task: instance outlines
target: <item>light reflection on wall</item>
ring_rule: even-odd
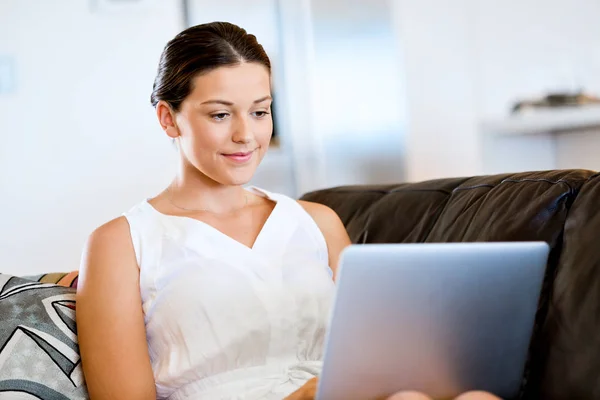
[[[327,161],[328,182],[336,184],[400,182],[404,177],[403,167],[406,112],[402,68],[398,54],[390,14],[390,5],[388,0],[360,1],[331,0],[326,2],[313,0],[311,4],[314,34],[315,64],[315,81],[314,112],[315,126],[322,138]]]

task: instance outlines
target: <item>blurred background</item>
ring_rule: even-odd
[[[297,197],[308,191],[337,185],[395,183],[456,176],[562,168],[600,169],[600,28],[600,0],[418,0],[0,0],[0,211],[0,267],[3,272],[21,275],[78,269],[82,246],[90,231],[164,188],[174,174],[176,154],[159,126],[149,99],[160,53],[168,40],[187,26],[218,20],[235,22],[257,36],[272,59],[277,136],[253,183],[266,189]]]

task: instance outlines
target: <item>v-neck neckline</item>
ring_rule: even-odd
[[[246,189],[244,189],[276,203],[266,219],[251,246],[249,246],[239,241],[228,235],[219,229],[208,223],[192,217],[167,214],[156,209],[147,199],[144,203],[155,213],[165,218],[170,218],[187,221],[197,225],[223,239],[224,241],[232,243],[246,251],[255,252],[260,247],[267,230],[269,230],[275,215],[281,207],[280,200],[273,197],[273,195],[266,191],[253,186]]]

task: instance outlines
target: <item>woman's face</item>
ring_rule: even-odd
[[[223,185],[243,185],[250,181],[269,146],[273,128],[271,113],[271,97],[270,74],[266,67],[257,63],[243,63],[237,66],[221,67],[194,78],[191,92],[181,105],[180,111],[175,114],[175,129],[179,139],[179,148],[185,168],[193,168],[214,181]]]

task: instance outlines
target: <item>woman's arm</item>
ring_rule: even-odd
[[[309,213],[320,229],[324,236],[327,243],[329,258],[329,264],[334,273],[334,281],[337,276],[337,270],[339,261],[339,257],[343,249],[352,243],[345,228],[337,213],[330,208],[322,204],[304,201],[298,201],[308,213]]]
[[[122,216],[98,228],[90,237],[83,254],[76,299],[76,316],[82,365],[89,393],[92,400],[148,400],[156,398],[154,379],[148,352],[139,283],[139,272],[127,220]]]

